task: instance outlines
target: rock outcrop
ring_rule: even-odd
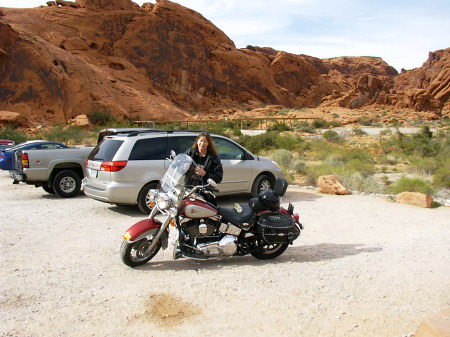
[[[430,118],[440,118],[442,110],[449,105],[449,49],[432,53],[429,60],[419,69],[403,72],[399,76],[396,70],[377,57],[347,57],[320,59],[305,55],[296,55],[266,47],[248,46],[242,49],[236,48],[232,40],[213,24],[198,13],[168,0],[160,0],[140,6],[129,0],[78,0],[74,2],[59,0],[34,9],[1,8],[0,23],[0,109],[19,113],[29,122],[66,122],[81,114],[90,115],[97,111],[109,113],[117,119],[145,120],[152,119],[177,120],[189,118],[192,111],[215,113],[236,105],[252,107],[273,104],[289,107],[338,107],[358,109],[377,104],[418,110],[430,111]]]

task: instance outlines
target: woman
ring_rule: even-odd
[[[195,169],[195,173],[198,178],[198,183],[205,185],[208,179],[212,179],[217,183],[221,183],[223,176],[223,169],[213,140],[211,136],[208,132],[201,132],[195,140],[191,148],[186,151],[186,152],[193,160],[197,165]],[[214,199],[208,194],[203,196],[210,202],[215,203]]]

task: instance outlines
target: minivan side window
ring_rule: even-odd
[[[235,144],[227,140],[222,138],[218,138],[214,137],[214,140],[219,156],[220,159],[225,159],[230,160],[234,159],[241,160],[245,158],[244,151],[243,149],[239,147]]]
[[[99,143],[89,155],[88,158],[89,160],[104,161],[111,161],[123,142],[123,140],[117,140],[105,139],[100,143]]]
[[[175,136],[169,137],[168,144],[168,151],[167,158],[170,154],[171,150],[175,151],[176,154],[185,153],[188,148],[192,147],[193,144],[197,136],[193,135],[191,136]]]
[[[151,138],[137,140],[132,150],[130,155],[129,160],[158,160],[166,158],[167,142],[167,137],[157,137]]]

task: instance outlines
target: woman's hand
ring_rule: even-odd
[[[195,169],[195,171],[196,175],[201,176],[205,176],[206,172],[204,169],[205,168],[201,165],[197,165]]]

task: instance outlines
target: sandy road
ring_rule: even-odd
[[[297,188],[289,188],[283,203],[293,202],[306,228],[301,237],[278,260],[260,261],[251,256],[226,258],[201,261],[189,259],[172,260],[171,248],[158,254],[155,260],[140,268],[132,269],[122,264],[119,255],[122,233],[142,216],[135,207],[117,207],[95,201],[81,195],[72,199],[61,199],[31,186],[13,185],[5,172],[0,172],[0,275],[0,336],[222,336],[358,336],[401,337],[415,332],[423,318],[450,305],[450,208],[425,209],[368,196],[335,196],[321,195]],[[235,202],[232,198],[221,198],[219,204]]]

